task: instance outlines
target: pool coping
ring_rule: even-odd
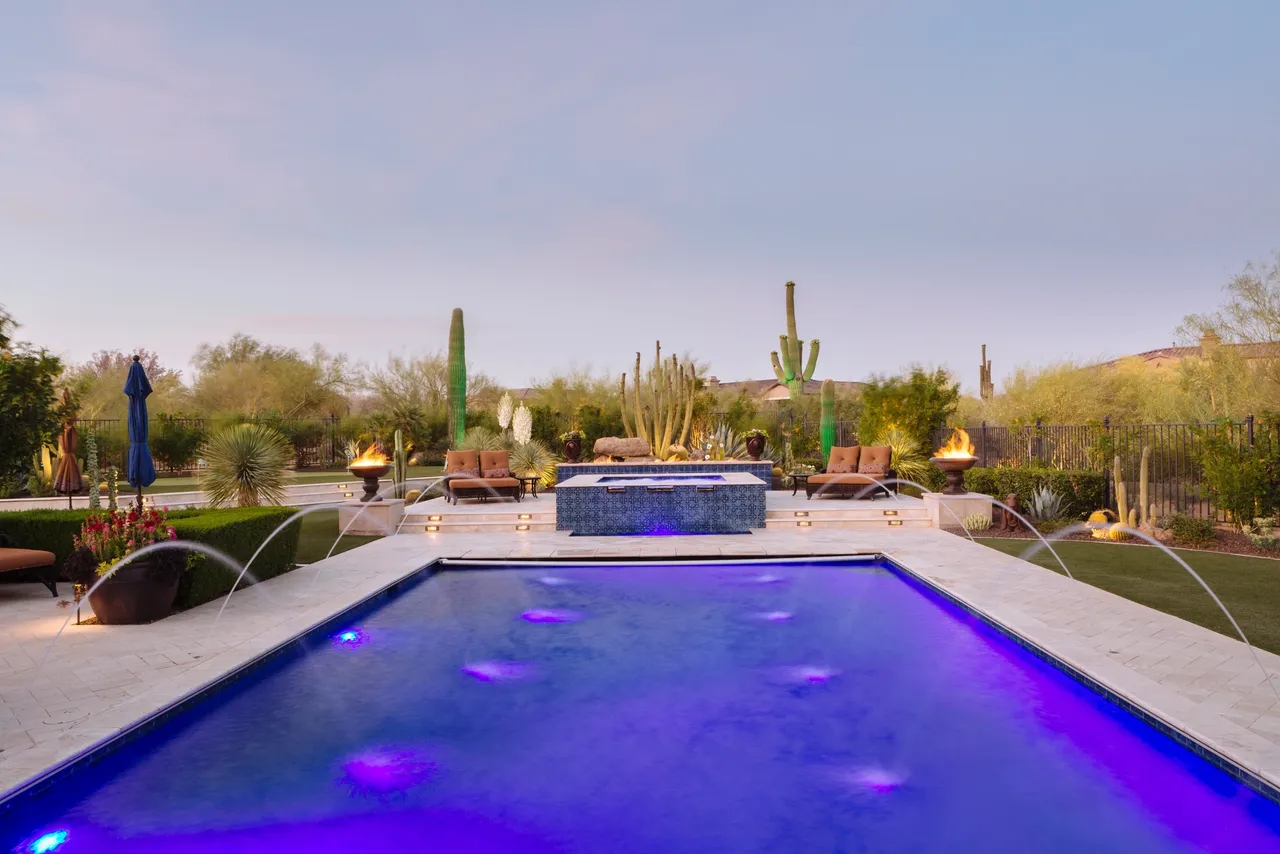
[[[452,566],[479,568],[489,566],[587,566],[613,563],[633,565],[672,563],[715,565],[798,563],[817,564],[882,563],[906,583],[961,609],[1004,637],[1221,770],[1240,783],[1272,801],[1280,804],[1280,784],[1270,775],[1212,745],[1214,738],[1197,733],[1195,726],[1173,714],[1162,714],[1137,698],[1121,684],[1098,672],[1097,661],[1088,664],[1074,661],[1070,651],[1053,650],[997,616],[889,552],[868,550],[821,554],[716,556],[681,555],[574,557],[450,557],[440,554],[388,580],[346,605],[290,633],[286,638],[255,654],[10,788],[0,795],[0,814],[5,814],[36,797],[68,775],[79,772],[226,689],[282,655],[312,645],[353,618],[380,605],[386,599],[425,582]]]

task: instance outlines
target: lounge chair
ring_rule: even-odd
[[[519,501],[521,497],[521,482],[509,474],[509,456],[507,451],[447,451],[444,486],[446,499],[456,504],[459,499],[479,498],[486,501],[489,496],[509,497]],[[507,475],[484,476],[506,470]]]
[[[805,495],[810,499],[816,494],[820,496],[863,497],[874,499],[880,494],[891,495],[890,491],[883,481],[895,479],[896,473],[890,468],[891,450],[890,446],[854,446],[850,447],[833,447],[826,468],[820,473],[808,476]]]
[[[14,543],[6,536],[0,533],[0,572],[5,572],[50,567],[55,566],[56,558],[52,552],[12,547]],[[55,571],[39,579],[50,591],[54,597],[58,596],[56,585],[57,575]]]

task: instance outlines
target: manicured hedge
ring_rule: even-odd
[[[184,511],[169,516],[180,540],[193,540],[217,549],[243,565],[271,533],[296,511],[292,508],[260,507],[222,510]],[[181,580],[175,606],[179,610],[194,607],[226,594],[232,587],[238,572],[219,561],[199,554],[189,557],[188,567]],[[265,580],[287,572],[292,567],[298,546],[301,525],[294,523],[277,535],[257,557],[242,584]]]
[[[1064,470],[1036,467],[976,467],[965,472],[965,486],[970,491],[989,495],[1002,501],[1011,493],[1016,493],[1024,507],[1028,505],[1034,492],[1044,485],[1065,496],[1064,511],[1069,517],[1080,518],[1097,509],[1105,507],[1106,479],[1105,474],[1079,470]],[[931,489],[940,490],[945,478],[939,470],[931,474]]]
[[[192,540],[215,548],[243,564],[274,529],[296,511],[291,507],[261,507],[215,510],[201,509],[168,511],[166,515],[181,540]],[[12,541],[15,546],[54,552],[60,567],[72,551],[74,537],[89,514],[88,510],[42,510],[0,512],[0,535]],[[175,608],[186,609],[207,602],[227,592],[235,580],[237,572],[217,561],[198,554],[192,554],[180,585]],[[300,528],[296,523],[279,534],[255,560],[250,572],[255,579],[262,580],[282,574],[291,568],[297,551]],[[30,580],[36,577],[21,573],[4,573],[3,580]]]

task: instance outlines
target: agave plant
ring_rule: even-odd
[[[867,444],[891,447],[891,466],[898,478],[922,484],[932,473],[931,465],[921,450],[919,443],[904,430],[895,426],[890,426],[874,441]]]
[[[1039,521],[1049,521],[1063,517],[1063,508],[1065,497],[1046,485],[1041,485],[1032,495],[1029,508],[1032,519]]]
[[[230,426],[213,434],[201,447],[201,455],[207,465],[200,474],[200,487],[212,507],[236,506],[245,507],[283,504],[288,477],[287,468],[293,456],[293,450],[287,439],[279,432],[264,425],[247,423]]]
[[[702,445],[694,446],[705,448],[711,459],[718,461],[738,459],[745,459],[749,456],[747,450],[744,436],[735,432],[726,422],[721,421],[711,430],[699,438]]]
[[[467,430],[463,441],[456,450],[492,451],[505,449],[506,441],[502,435],[492,430],[482,426],[476,426]]]
[[[540,477],[542,485],[549,486],[555,483],[557,474],[556,469],[557,457],[538,440],[532,440],[522,443],[515,443],[509,451],[509,467],[512,473],[521,477]]]

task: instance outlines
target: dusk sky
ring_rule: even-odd
[[[7,3],[0,19],[0,300],[23,325],[18,335],[77,361],[100,349],[147,347],[184,370],[195,347],[242,332],[301,349],[315,342],[365,361],[444,348],[452,307],[465,309],[469,362],[508,385],[524,385],[557,369],[627,370],[635,350],[692,351],[722,380],[765,378],[784,323],[783,282],[796,280],[800,335],[823,340],[817,378],[858,379],[916,362],[949,366],[973,390],[980,344],[987,343],[999,378],[1016,365],[1120,355],[1170,344],[1184,314],[1213,308],[1232,273],[1280,248],[1280,3],[1176,0],[594,3]]]

